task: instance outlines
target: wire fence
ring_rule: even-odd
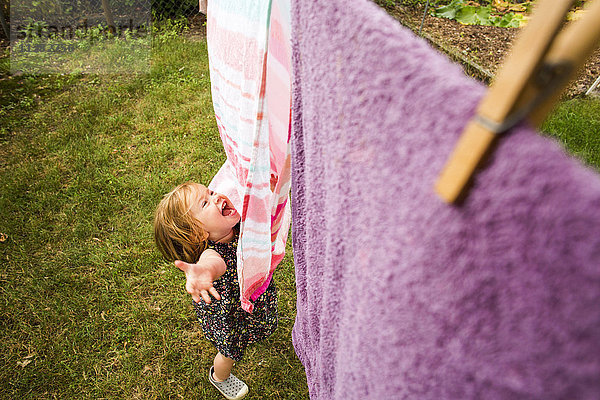
[[[1,21],[0,37],[9,38],[9,34],[10,30],[9,25],[9,0],[0,0],[0,23]]]
[[[162,25],[169,27],[174,18],[177,22],[175,26],[180,26],[182,17],[188,19],[191,25],[191,17],[199,13],[199,0],[0,0],[0,46],[5,47],[10,45],[10,71],[14,74],[24,73],[37,74],[78,72],[83,73],[135,73],[147,71],[150,66],[150,56],[154,27]]]
[[[153,21],[173,18],[190,17],[198,14],[198,0],[64,0],[39,0],[35,1],[17,0],[0,0],[0,39],[7,40],[11,38],[11,28],[13,36],[19,34],[25,26],[35,24],[40,21],[45,21],[51,18],[52,22],[71,23],[75,20],[80,25],[84,23],[88,26],[95,26],[99,24],[107,26],[118,26],[120,20],[128,21],[132,15],[149,15]]]
[[[135,0],[93,0],[89,1],[81,0],[38,0],[34,1],[28,0],[29,5],[36,4],[36,8],[42,9],[45,17],[50,13],[55,12],[76,11],[81,19],[83,15],[89,21],[103,21],[110,26],[110,16],[105,15],[107,7],[110,13],[114,14],[124,5],[132,4]],[[150,13],[153,21],[172,18],[191,17],[199,13],[198,0],[148,0],[148,9],[138,11]],[[11,30],[11,3],[21,5],[26,0],[0,0],[0,39],[9,39]],[[392,7],[396,5],[414,6],[420,3],[424,4],[427,0],[372,0],[377,4],[383,7]],[[435,4],[446,0],[430,0]],[[12,21],[14,25],[23,21]],[[13,19],[15,15],[14,9],[12,13]],[[32,15],[28,15],[29,18],[34,19]]]
[[[155,18],[160,18],[187,17],[195,15],[199,12],[199,4],[198,0],[184,0],[180,1],[170,0],[152,0],[152,10]]]

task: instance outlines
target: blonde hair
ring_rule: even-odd
[[[196,219],[189,213],[194,198],[196,186],[201,186],[194,182],[188,181],[178,186],[162,198],[155,213],[154,224],[154,236],[156,245],[165,258],[170,261],[181,260],[190,263],[195,263],[207,246],[208,233]]]

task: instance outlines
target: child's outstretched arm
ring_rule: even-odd
[[[225,273],[226,265],[222,257],[215,251],[211,249],[207,249],[201,255],[197,263],[191,264],[176,259],[175,266],[184,272],[186,276],[186,291],[190,294],[195,302],[200,302],[200,299],[204,300],[207,304],[211,303],[210,294],[217,300],[221,299],[220,295],[213,286],[213,282]]]

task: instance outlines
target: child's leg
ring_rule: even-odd
[[[214,360],[214,373],[213,377],[216,381],[221,382],[225,380],[229,377],[231,371],[235,360],[223,356],[219,351],[216,356]]]

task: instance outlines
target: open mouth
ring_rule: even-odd
[[[235,208],[230,205],[227,201],[223,201],[222,208],[222,215],[225,216],[230,216],[236,213],[236,212]]]

